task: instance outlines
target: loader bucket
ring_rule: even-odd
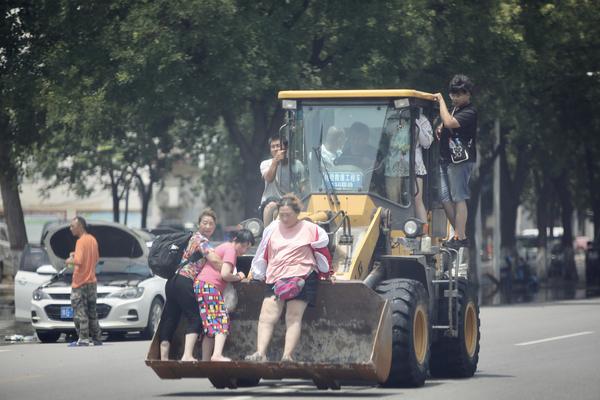
[[[244,357],[256,351],[257,325],[264,294],[264,284],[257,282],[242,282],[236,285],[238,296],[238,307],[231,315],[231,331],[224,350],[224,355],[231,358],[232,362],[202,362],[160,361],[159,336],[153,338],[146,362],[161,379],[207,377],[218,388],[235,388],[251,381],[255,384],[261,379],[281,379],[286,378],[311,379],[319,389],[338,389],[340,381],[385,382],[390,371],[392,341],[391,318],[387,302],[360,281],[345,281],[335,283],[319,282],[315,307],[308,307],[303,318],[301,338],[294,355],[295,362],[280,362],[284,344],[285,324],[283,315],[276,327],[269,347],[268,362],[261,363],[244,361]],[[179,360],[182,356],[185,322],[181,321],[172,342],[170,360]],[[196,358],[201,359],[201,346],[199,342],[196,347]]]

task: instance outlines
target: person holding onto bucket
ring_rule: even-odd
[[[252,279],[264,280],[267,284],[259,318],[257,333],[257,351],[245,357],[247,361],[267,362],[266,352],[276,323],[286,307],[286,332],[282,362],[294,362],[292,355],[300,339],[302,319],[307,306],[315,303],[318,279],[330,279],[332,274],[331,263],[331,256],[327,247],[329,240],[326,232],[316,224],[298,218],[301,208],[301,201],[294,194],[285,194],[277,204],[279,219],[272,222],[264,232],[251,266]]]

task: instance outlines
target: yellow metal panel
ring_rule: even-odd
[[[362,280],[368,275],[369,267],[380,232],[380,219],[382,208],[378,208],[373,217],[365,234],[359,242],[355,246],[353,251],[351,263],[348,272],[336,274],[336,278],[347,280]]]
[[[349,217],[352,226],[366,226],[370,224],[372,215],[376,208],[375,204],[368,195],[348,195],[338,194],[339,205],[331,204],[329,203],[326,195],[311,195],[307,208],[307,214],[313,214],[325,210],[331,210],[335,212],[343,209]]]
[[[308,219],[314,223],[327,221],[329,219],[328,215],[326,211],[318,211],[315,213],[300,212],[299,217],[301,219]]]
[[[280,91],[278,95],[278,99],[295,99],[328,98],[334,99],[339,98],[387,98],[410,97],[418,98],[431,101],[435,101],[433,94],[409,89],[368,89],[366,90],[308,90],[286,91]]]

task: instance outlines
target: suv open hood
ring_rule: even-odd
[[[106,261],[117,260],[138,261],[142,263],[146,263],[148,250],[144,240],[131,229],[124,225],[116,223],[100,221],[90,221],[88,224],[88,232],[96,238],[99,247],[100,259]],[[76,239],[71,233],[69,229],[69,223],[52,225],[44,239],[44,244],[51,262],[56,268],[61,269],[65,266],[65,261],[68,257],[70,252],[74,251],[75,247]]]

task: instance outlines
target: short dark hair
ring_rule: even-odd
[[[289,206],[298,215],[301,211],[301,206],[302,204],[300,200],[297,196],[292,193],[289,193],[285,195],[279,200],[277,208],[279,209],[284,206]]]
[[[357,121],[350,126],[349,131],[349,136],[363,136],[368,137],[370,131],[368,126],[364,123]]]
[[[255,243],[254,235],[253,234],[250,230],[246,229],[241,229],[239,230],[233,234],[233,241],[237,243],[249,243],[253,246]]]
[[[269,146],[274,141],[281,141],[281,142],[286,148],[288,145],[288,140],[284,137],[282,137],[278,134],[271,136],[268,141]]]
[[[84,230],[85,231],[87,232],[87,224],[86,220],[82,217],[80,216],[76,216],[72,219],[75,220],[76,220]]]
[[[473,92],[474,85],[470,78],[465,75],[461,74],[456,74],[451,80],[449,86],[449,93],[467,92],[471,95]]]
[[[215,212],[212,208],[208,207],[201,212],[201,213],[198,219],[198,223],[199,225],[201,221],[204,216],[208,216],[212,218],[216,224],[217,220],[217,216]]]

